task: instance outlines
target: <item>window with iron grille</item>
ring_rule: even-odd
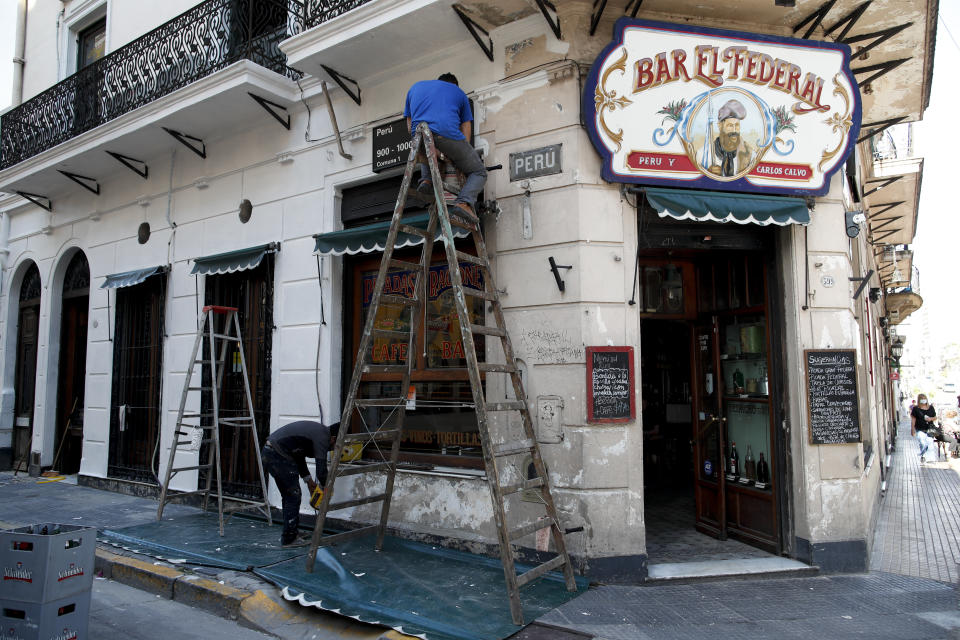
[[[273,324],[273,280],[274,254],[267,253],[257,268],[227,274],[206,276],[204,304],[238,308],[238,315],[259,443],[263,444],[270,432],[271,376]],[[221,425],[220,435],[221,457],[221,476],[224,494],[244,498],[257,499],[262,497],[255,452],[248,428]],[[234,342],[229,344],[219,403],[220,419],[247,415],[245,393],[239,355]],[[210,413],[209,394],[203,394],[202,414]],[[203,386],[210,386],[209,369],[204,368]],[[201,460],[206,460],[207,452],[204,444],[200,451]],[[205,474],[201,473],[201,483],[206,481]]]
[[[116,304],[108,470],[109,477],[155,483],[159,453],[158,440],[160,430],[165,300],[166,296],[166,273],[161,273],[146,279],[142,284],[116,289]]]

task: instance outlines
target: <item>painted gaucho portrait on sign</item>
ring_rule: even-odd
[[[769,147],[769,138],[765,136],[766,126],[764,114],[756,98],[742,91],[730,90],[721,90],[709,93],[692,112],[685,133],[685,146],[692,160],[705,174],[719,179],[740,177],[750,172]]]

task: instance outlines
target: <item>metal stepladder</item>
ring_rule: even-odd
[[[382,549],[387,526],[407,402],[420,325],[425,320],[426,287],[435,237],[443,242],[455,303],[492,504],[513,623],[524,624],[519,588],[553,570],[562,568],[567,590],[576,591],[574,575],[537,441],[478,219],[474,216],[448,212],[432,134],[426,124],[420,124],[415,132],[371,300],[341,420],[344,429],[337,440],[316,521],[307,562],[307,571],[312,573],[318,548],[367,534],[377,533],[376,549]],[[427,230],[403,223],[403,212],[417,158],[421,151],[426,157],[435,189]],[[511,544],[526,536],[549,528],[557,556],[517,576]],[[328,512],[381,501],[380,523],[330,535],[322,534]],[[546,513],[531,523],[510,529],[505,518],[504,498],[531,489],[538,494]],[[386,473],[384,492],[332,503],[337,477],[370,473]],[[392,373],[402,375],[399,398],[358,398],[361,378],[364,373]],[[490,414],[494,412],[517,412],[522,420],[523,440],[495,443],[490,433]],[[407,340],[407,363],[392,365],[372,364],[373,336]],[[516,400],[508,402],[486,402],[482,374],[509,374]],[[352,443],[373,444],[379,450],[379,441],[390,446],[388,455],[381,450],[382,461],[369,463],[346,463],[340,459],[346,446]],[[377,327],[377,314],[381,304],[399,305],[411,313],[408,331],[395,331]],[[396,425],[380,424],[372,429],[364,422],[364,433],[347,433],[355,413],[370,407],[389,409]],[[383,287],[390,268],[415,273],[414,297],[384,294]],[[505,364],[479,363],[473,337],[475,333],[500,339]],[[510,457],[531,455],[536,475],[501,484],[501,471]],[[396,240],[400,233],[418,236],[424,240],[419,263],[392,258]],[[468,314],[466,296],[482,297],[491,306],[495,326],[472,323]],[[484,289],[465,289],[460,271],[460,262],[482,267]],[[469,231],[478,255],[458,251],[454,246],[453,226]]]
[[[267,497],[267,487],[262,464],[249,382],[237,312],[237,308],[209,305],[202,309],[181,396],[165,478],[160,495],[157,519],[161,520],[165,504],[192,495],[203,495],[203,511],[207,510],[215,475],[220,537],[224,535],[224,514],[255,508],[263,513],[272,526],[272,516]],[[222,425],[249,431],[256,459],[263,499],[253,500],[223,495],[221,479],[220,450],[220,434]],[[226,418],[220,416],[220,397],[230,343],[235,343],[234,361],[238,360],[243,379],[247,414]],[[171,493],[170,482],[176,473],[195,470],[207,472],[203,489]],[[178,447],[185,445],[200,446],[207,445],[206,462],[180,467],[174,467]],[[204,386],[203,374],[199,386],[190,386],[197,365],[209,368],[209,386]],[[187,402],[190,392],[200,392],[200,408],[195,412],[187,412]],[[204,412],[203,394],[209,394],[209,410]],[[207,355],[203,356],[201,346],[205,336],[208,344]],[[223,317],[222,325],[218,328],[217,317]],[[225,509],[224,500],[233,504]]]

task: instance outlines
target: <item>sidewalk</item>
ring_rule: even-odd
[[[696,639],[711,640],[718,638],[868,638],[872,640],[940,639],[960,638],[960,482],[960,460],[951,459],[920,465],[918,444],[910,435],[909,422],[900,425],[896,449],[892,456],[885,497],[881,501],[869,573],[795,578],[650,585],[638,587],[600,586],[544,616],[538,621],[588,634],[598,640]]]

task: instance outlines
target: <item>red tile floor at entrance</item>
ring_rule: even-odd
[[[960,583],[960,483],[960,459],[949,457],[937,458],[931,448],[932,459],[922,465],[919,458],[919,446],[910,433],[909,420],[904,420],[899,427],[895,453],[891,457],[886,494],[882,500],[875,533],[870,565],[872,570],[888,572],[907,576],[922,577],[955,584]]]

